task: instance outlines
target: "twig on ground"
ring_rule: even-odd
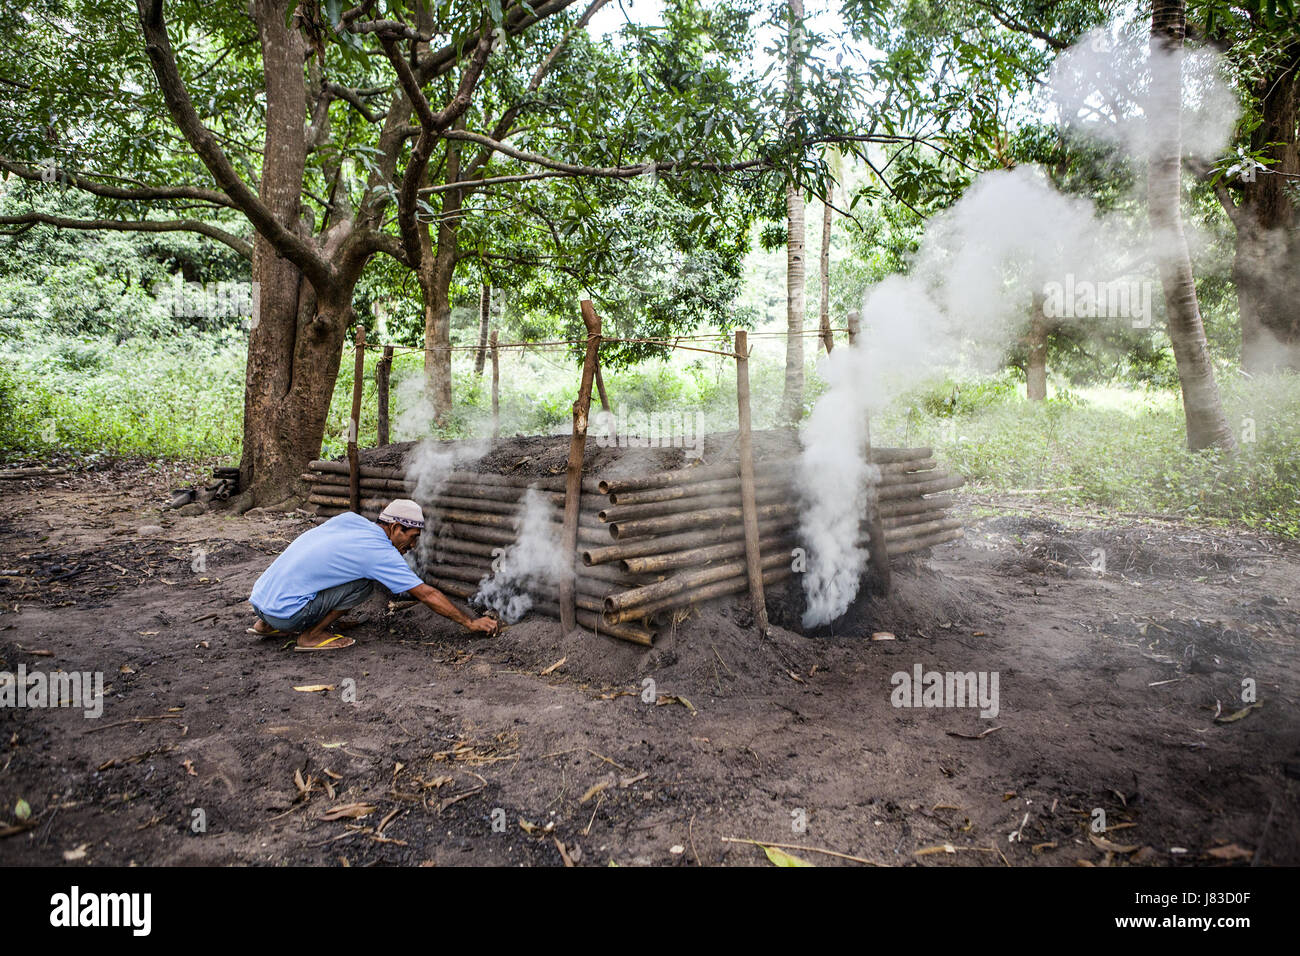
[[[773,847],[781,849],[787,849],[800,850],[808,852],[815,852],[872,866],[886,866],[872,860],[818,847],[802,845],[760,841],[743,838],[734,838],[724,837],[720,840],[725,843],[738,843],[749,844],[761,847]]]

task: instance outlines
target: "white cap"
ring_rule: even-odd
[[[395,499],[381,513],[377,520],[382,523],[396,523],[409,528],[423,529],[425,522],[421,507],[414,501],[409,499]]]

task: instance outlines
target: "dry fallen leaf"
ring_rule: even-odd
[[[580,800],[580,804],[584,804],[588,802],[595,796],[609,787],[615,782],[611,777],[600,781],[589,788]]]
[[[951,844],[942,844],[940,845],[928,847],[915,851],[914,856],[925,856],[937,853],[947,853],[954,854],[957,852],[955,847]]]
[[[656,701],[656,706],[661,706],[675,704],[679,704],[686,707],[692,715],[697,714],[696,710],[689,700],[682,696],[670,695],[659,695]]]
[[[1002,729],[1002,726],[994,727],[973,735],[960,732],[950,731],[944,732],[949,736],[963,739],[978,740],[983,739],[989,735]]]
[[[366,816],[376,811],[377,807],[373,804],[358,802],[334,807],[329,809],[318,818],[323,821],[332,821],[342,819],[358,819]]]
[[[1108,852],[1123,854],[1133,853],[1141,848],[1141,844],[1121,845],[1097,836],[1093,834],[1089,834],[1090,841],[1097,847]]]
[[[329,684],[314,684],[312,685],[298,685],[293,688],[295,691],[308,693],[325,692],[335,690],[335,685]]]
[[[789,867],[814,867],[812,863],[774,847],[760,844],[771,863],[776,866]]]
[[[896,640],[896,636],[892,632],[874,632],[871,636],[871,641],[891,641]]]
[[[1244,718],[1254,709],[1262,706],[1261,702],[1255,702],[1227,716],[1215,716],[1215,723],[1224,724],[1238,721]]]
[[[188,774],[192,776],[198,776],[197,772],[191,759],[185,759],[182,763],[182,765],[186,770]]]
[[[1213,848],[1207,851],[1206,855],[1216,859],[1228,861],[1233,860],[1252,859],[1254,855],[1253,852],[1242,847],[1235,843]]]
[[[564,843],[557,838],[553,838],[555,844],[559,852],[564,863],[565,867],[573,867],[575,863],[567,849]]]
[[[63,857],[65,861],[70,862],[82,860],[86,857],[86,851],[89,845],[88,843],[83,843],[74,849],[63,852]]]

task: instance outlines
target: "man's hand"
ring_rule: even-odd
[[[459,623],[472,632],[494,634],[498,631],[499,623],[495,620],[486,616],[474,619],[457,607],[438,590],[427,584],[421,584],[407,592],[414,598],[441,615]]]

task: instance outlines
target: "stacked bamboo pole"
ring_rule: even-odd
[[[798,545],[799,504],[795,474],[787,455],[753,461],[753,506],[756,540],[747,542],[740,462],[724,462],[630,477],[583,476],[576,525],[576,557],[571,585],[576,623],[636,643],[651,642],[657,629],[691,606],[718,597],[753,591],[752,569],[765,588],[791,577],[792,549]],[[373,517],[393,497],[417,497],[427,516],[425,578],[454,596],[470,598],[493,572],[493,561],[517,540],[518,510],[524,495],[532,488],[553,508],[553,539],[562,542],[565,475],[528,477],[458,471],[446,473],[432,490],[421,488],[400,469],[362,466],[358,470],[361,513]],[[876,527],[890,558],[921,552],[961,536],[961,522],[948,514],[962,480],[941,467],[928,448],[874,448],[869,453],[881,476],[874,488]],[[316,461],[303,476],[319,514],[335,514],[349,507],[350,476],[347,462]],[[534,595],[536,610],[558,616],[561,606],[554,596]]]

